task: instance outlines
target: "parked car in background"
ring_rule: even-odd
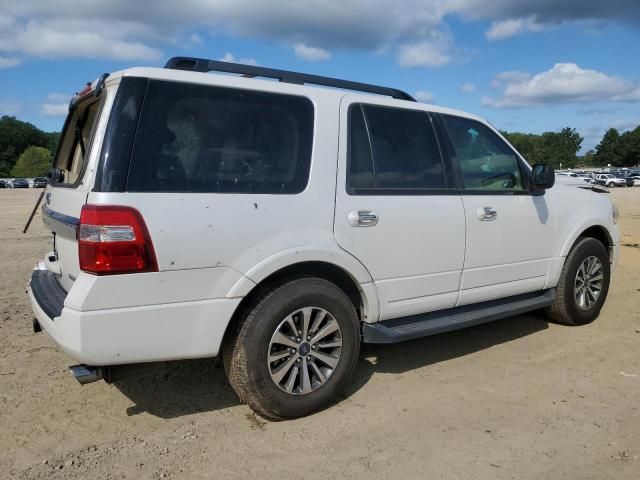
[[[21,178],[17,178],[12,181],[12,187],[15,188],[29,188],[30,186],[28,180]]]
[[[634,185],[634,180],[631,175],[630,171],[626,170],[626,171],[617,172],[613,173],[615,177],[625,180],[627,188],[628,187],[630,187]]]
[[[581,180],[585,182],[586,183],[591,183],[591,180],[589,176],[581,174],[575,172],[559,171],[561,172],[556,172],[556,175],[563,177],[568,177],[577,180]]]
[[[600,174],[596,176],[595,181],[597,184],[609,187],[626,186],[627,184],[626,180],[617,177],[611,174]]]
[[[362,343],[396,343],[544,308],[551,319],[569,325],[584,325],[598,318],[620,250],[619,214],[609,195],[573,177],[580,186],[556,184],[553,167],[542,163],[531,167],[491,124],[476,115],[418,102],[401,90],[293,72],[202,59],[174,58],[163,68],[133,68],[103,76],[75,97],[70,106],[41,216],[52,235],[52,249],[33,269],[28,293],[37,323],[71,357],[82,363],[70,369],[81,384],[107,379],[125,364],[221,356],[229,381],[241,400],[263,416],[278,419],[302,416],[330,404],[349,383]],[[242,75],[208,74],[211,70]]]
[[[589,183],[589,184],[593,183],[593,180],[591,176],[586,174],[578,174],[578,178],[582,179],[585,183]]]
[[[47,179],[44,177],[36,177],[35,179],[34,177],[33,186],[35,188],[45,188],[47,185]]]
[[[9,188],[8,182],[6,180],[0,179],[0,188]]]

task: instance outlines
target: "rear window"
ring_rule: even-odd
[[[349,193],[357,195],[362,194],[403,194],[411,190],[416,191],[445,188],[445,184],[442,162],[434,132],[427,112],[362,104],[355,104],[350,107],[349,150],[349,163],[347,185]]]
[[[164,192],[170,191],[185,192],[286,194],[303,192],[308,180],[311,158],[313,134],[313,104],[303,97],[237,89],[151,80],[143,104],[134,144],[127,183],[127,191]]]
[[[100,102],[92,97],[90,99],[80,102],[74,109],[67,119],[61,137],[60,145],[57,150],[54,167],[60,170],[62,175],[57,185],[74,185],[78,183],[83,174],[89,146],[91,142],[91,137],[96,120],[98,116]]]

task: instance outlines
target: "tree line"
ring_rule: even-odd
[[[509,141],[531,164],[540,163],[550,163],[557,168],[594,167],[605,167],[609,165],[617,167],[634,166],[640,164],[640,125],[632,130],[621,133],[613,128],[609,129],[594,150],[590,150],[580,157],[578,153],[584,140],[574,128],[566,127],[558,131],[539,134],[501,131]],[[45,175],[50,169],[60,137],[59,132],[44,132],[33,125],[10,116],[1,116],[0,121],[0,177],[32,177]]]
[[[540,163],[551,163],[555,168],[598,167],[630,167],[640,165],[640,125],[632,130],[621,133],[613,128],[608,130],[594,150],[589,150],[583,155],[577,155],[584,140],[574,128],[566,127],[557,132],[545,132],[541,134],[535,134],[515,132],[501,132],[509,141],[531,164]]]

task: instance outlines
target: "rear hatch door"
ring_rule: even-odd
[[[90,188],[88,184],[90,157],[96,148],[96,138],[100,137],[96,132],[103,109],[104,99],[94,94],[94,90],[87,90],[75,101],[66,119],[57,151],[50,185],[46,189],[42,211],[44,224],[53,232],[52,245],[54,254],[44,259],[48,269],[59,275],[59,280],[63,288],[68,291],[80,272],[78,254],[77,231],[82,207],[85,203]]]

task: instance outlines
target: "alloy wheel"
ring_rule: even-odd
[[[574,285],[574,294],[577,306],[582,310],[589,310],[596,304],[601,294],[604,280],[604,272],[602,263],[596,256],[589,256],[581,263],[576,273]]]
[[[311,393],[324,385],[332,375],[340,360],[342,349],[342,333],[338,322],[333,315],[323,308],[310,306],[299,309],[288,315],[278,324],[270,340],[267,355],[267,362],[270,376],[275,385],[286,393],[294,395],[303,395]]]

